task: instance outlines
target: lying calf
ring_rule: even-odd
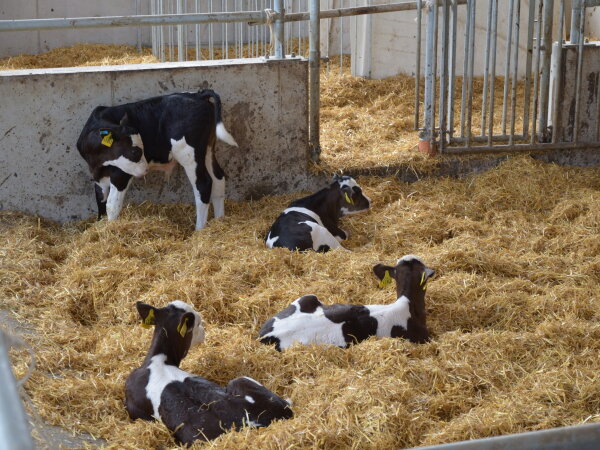
[[[267,248],[284,247],[289,249],[302,251],[310,249],[323,252],[336,248],[342,247],[340,242],[348,238],[347,233],[337,226],[340,216],[353,214],[370,209],[370,199],[365,195],[354,179],[348,176],[340,176],[336,174],[330,186],[311,195],[292,202],[281,214],[270,228],[266,241]]]
[[[374,274],[384,283],[396,279],[397,301],[388,305],[353,305],[345,304],[323,305],[315,295],[308,295],[298,298],[292,304],[265,323],[259,333],[262,343],[275,345],[277,350],[281,351],[297,342],[303,344],[327,344],[342,347],[364,340],[371,336],[388,337],[402,337],[416,343],[423,343],[429,340],[424,299],[427,282],[436,272],[428,267],[414,255],[407,255],[400,259],[395,267],[379,264],[373,267]]]
[[[214,439],[234,426],[238,429],[244,425],[255,427],[268,426],[273,420],[291,418],[293,414],[288,403],[251,378],[241,377],[233,380],[224,388],[201,377],[195,376],[177,368],[191,346],[204,341],[204,331],[200,315],[184,302],[174,301],[165,307],[157,308],[138,301],[136,305],[144,326],[156,325],[149,351],[141,367],[133,371],[125,381],[126,407],[131,419],[161,420],[173,434],[178,443],[189,444],[196,440],[207,440]]]

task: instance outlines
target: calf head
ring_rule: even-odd
[[[126,114],[119,124],[114,125],[107,123],[105,127],[96,128],[88,133],[82,146],[78,149],[88,164],[92,172],[101,171],[102,167],[109,166],[117,167],[127,174],[137,177],[144,176],[148,171],[149,167],[144,153],[142,140],[137,130],[129,125]]]
[[[380,285],[383,286],[390,283],[392,280],[396,280],[397,299],[404,295],[409,299],[409,308],[411,317],[425,326],[426,318],[426,314],[424,296],[428,280],[435,275],[435,270],[428,268],[422,260],[413,255],[406,255],[399,259],[395,267],[379,264],[373,266],[373,271],[377,277],[381,280]]]
[[[363,192],[361,188],[353,178],[349,176],[342,176],[335,174],[333,178],[333,182],[330,188],[338,188],[341,196],[340,215],[346,215],[355,214],[369,209],[371,201]]]
[[[191,347],[200,343],[204,342],[205,334],[201,316],[191,306],[177,299],[161,309],[138,301],[136,307],[142,320],[142,325],[146,327],[155,326],[152,345],[153,353],[165,353],[170,361],[177,365],[184,358]]]

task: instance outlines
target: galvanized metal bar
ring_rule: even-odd
[[[544,0],[544,7],[543,54],[541,71],[540,86],[539,113],[539,132],[541,141],[547,141],[549,136],[547,127],[548,117],[549,95],[549,81],[551,60],[552,44],[552,40],[554,0]]]
[[[424,126],[420,136],[419,149],[426,153],[432,153],[432,143],[434,135],[434,128],[435,124],[434,120],[435,112],[434,108],[435,86],[435,74],[434,70],[435,64],[435,13],[437,9],[437,0],[433,0],[428,4],[427,13],[426,43],[425,64],[424,108]]]
[[[226,54],[228,49],[227,34],[227,23],[224,23],[221,27],[221,59],[226,58]],[[221,3],[221,10],[224,11],[226,7],[227,0],[222,0]]]
[[[473,83],[475,51],[475,31],[476,9],[476,1],[473,1],[471,13],[470,24],[471,29],[470,33],[469,54],[469,63],[468,86],[468,98],[467,121],[467,138],[466,145],[469,146],[472,135],[472,118],[473,96]]]
[[[541,52],[541,39],[542,21],[544,5],[544,0],[538,0],[537,28],[536,43],[536,58],[534,74],[534,86],[533,90],[534,94],[533,105],[533,115],[531,123],[532,125],[532,133],[530,139],[530,144],[534,144],[537,139],[537,121],[539,97],[539,90],[538,88],[540,76]]]
[[[310,24],[309,31],[310,35],[309,50],[309,145],[310,155],[313,161],[318,161],[320,156],[320,121],[319,102],[320,92],[319,93],[320,84],[320,4],[319,0],[310,0]]]
[[[495,105],[495,87],[497,47],[497,39],[498,35],[497,31],[498,15],[498,0],[493,0],[492,23],[491,34],[492,32],[491,57],[491,72],[490,95],[489,110],[490,114],[488,134],[488,146],[493,146],[493,139],[494,131],[493,133]]]
[[[454,110],[455,112],[454,104],[456,77],[456,55],[457,23],[457,0],[452,0],[452,31],[451,35],[452,39],[452,44],[451,49],[449,74],[450,72],[448,104],[448,118],[449,130],[448,137],[452,138],[454,134]]]
[[[584,46],[583,48],[584,39],[580,38],[577,45],[578,53],[576,75],[575,98],[575,105],[573,134],[574,142],[579,142],[579,134],[580,120],[579,116],[581,101],[582,70],[583,62],[583,56]],[[580,36],[584,37],[585,21],[585,7],[580,10],[579,30]]]
[[[344,38],[344,28],[343,26],[344,22],[344,18],[340,17],[339,21],[340,21],[339,31],[340,47],[340,53],[339,57],[340,61],[340,75],[344,74],[343,73],[343,61],[344,47],[343,45],[344,41],[343,36]],[[340,0],[340,5],[343,9],[343,0]]]
[[[485,136],[487,116],[487,101],[488,91],[490,62],[491,32],[491,26],[493,6],[493,2],[490,0],[488,3],[488,10],[486,26],[487,33],[486,40],[485,53],[484,55],[485,65],[483,83],[483,89],[481,113],[481,136]]]
[[[283,0],[274,0],[274,10],[277,16],[273,25],[274,53],[274,57],[277,59],[285,59],[284,44],[285,40],[284,35],[284,24],[283,20],[285,15],[285,11],[283,3]]]
[[[199,23],[194,25],[195,29],[195,59],[200,61],[201,57],[201,52],[200,48],[201,42],[200,31],[200,27]],[[195,13],[199,13],[199,0],[195,0]]]
[[[528,33],[527,40],[526,61],[524,85],[524,97],[523,120],[523,133],[526,137],[529,133],[530,101],[531,103],[531,82],[533,54],[533,42],[535,23],[534,19],[535,13],[535,0],[530,0],[529,4],[528,19]]]
[[[463,154],[497,153],[500,152],[529,152],[539,150],[563,150],[587,148],[596,148],[599,146],[589,143],[537,143],[533,144],[527,143],[521,144],[485,146],[477,146],[447,147],[445,153],[454,155]],[[580,450],[578,446],[576,450]],[[593,449],[596,450],[597,446]]]
[[[559,8],[559,24],[558,33],[559,37],[556,43],[553,47],[553,51],[556,51],[555,55],[552,59],[555,69],[553,93],[552,91],[551,94],[553,99],[551,116],[552,122],[552,137],[551,142],[556,144],[557,138],[558,112],[559,101],[558,103],[560,88],[562,81],[563,43],[564,28],[565,14],[565,0],[561,0]],[[599,139],[598,132],[595,140]],[[600,126],[600,121],[598,121],[598,125]]]
[[[437,76],[438,44],[438,32],[439,10],[439,0],[435,0],[432,5],[434,12],[433,16],[434,20],[434,30],[433,43],[434,47],[433,50],[433,77],[432,81],[433,85],[432,108],[432,122],[433,126],[432,131],[432,141],[436,140],[435,128],[436,120],[436,102],[437,98],[436,93]]]
[[[518,0],[515,8],[514,35],[514,54],[513,68],[511,92],[511,118],[510,135],[513,136],[515,132],[517,93],[518,66],[519,56],[520,20],[521,9],[520,9],[521,1]],[[513,144],[512,138],[510,139],[509,144]]]
[[[420,106],[420,94],[421,88],[420,84],[421,72],[421,50],[422,28],[422,0],[417,0],[417,28],[416,57],[415,80],[415,102],[414,106],[415,110],[414,129],[419,130]]]
[[[514,11],[514,0],[510,0],[507,28],[506,50],[506,54],[504,76],[504,84],[501,127],[503,134],[506,134],[507,123],[506,123],[509,83],[511,62],[512,38],[513,27]]]
[[[471,9],[474,0],[469,0],[467,8],[465,28],[464,46],[463,71],[461,98],[460,125],[460,133],[461,137],[465,137],[465,124],[467,93],[468,62],[470,35],[471,26],[470,25]]]
[[[213,24],[211,21],[209,24],[209,56],[211,60],[214,59],[214,34],[213,36],[214,30]],[[209,10],[209,14],[212,14],[213,10],[213,4],[212,0],[208,0]]]
[[[28,429],[27,420],[23,407],[18,394],[18,391],[12,371],[9,357],[7,340],[4,332],[0,330],[0,398],[3,400],[0,408],[0,441],[11,448],[27,450],[35,448]]]
[[[491,140],[494,142],[508,142],[511,135],[496,134],[498,135],[493,135]],[[489,142],[489,136],[487,135],[481,136],[475,135],[471,137],[471,142]],[[460,137],[456,137],[451,140],[451,144],[460,144],[466,142],[466,137],[462,138]],[[525,136],[518,134],[520,135],[514,135],[514,139],[517,141],[525,139]]]
[[[184,35],[183,24],[179,24],[177,27],[177,34],[178,56],[178,62],[184,61],[184,48],[183,39]],[[176,14],[183,14],[183,0],[176,0]]]
[[[448,0],[442,0],[442,46],[440,76],[440,96],[439,105],[440,151],[442,154],[446,143],[447,114],[446,109],[446,103],[448,84],[448,74],[449,26],[449,7]]]
[[[571,24],[570,33],[570,44],[578,44],[582,36],[579,31],[580,29],[580,24],[581,10],[585,10],[585,0],[572,0]]]

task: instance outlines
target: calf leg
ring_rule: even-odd
[[[126,192],[131,182],[132,176],[115,167],[112,167],[110,178],[110,187],[106,204],[106,210],[109,221],[115,220],[119,215],[122,209]]]
[[[225,179],[225,173],[219,165],[213,153],[214,145],[208,146],[205,162],[208,172],[212,180],[212,186],[210,200],[213,205],[214,213],[215,218],[219,218],[224,216]]]
[[[178,141],[171,139],[172,150],[174,157],[180,165],[182,165],[191,184],[194,193],[196,208],[196,230],[203,228],[206,224],[208,216],[209,205],[211,194],[212,180],[206,168],[205,164],[197,164],[196,155],[196,150],[186,142],[185,137]]]
[[[109,176],[107,176],[102,178],[95,182],[95,193],[98,210],[98,220],[107,214],[106,205],[110,184],[110,180]]]
[[[327,228],[316,223],[307,221],[308,222],[303,222],[311,227],[311,236],[313,244],[313,250],[318,251],[323,247],[331,249],[341,248],[346,250],[340,243],[340,242]]]

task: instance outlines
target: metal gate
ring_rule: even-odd
[[[572,1],[570,41],[565,41],[565,0],[469,0],[461,7],[459,0],[429,0],[425,6],[426,26],[425,78],[422,129],[417,109],[416,128],[421,130],[419,148],[426,153],[465,153],[577,148],[600,148],[600,120],[594,119],[595,133],[582,134],[580,127],[582,112],[582,75],[588,59],[597,54],[584,50],[585,8],[600,4],[598,0],[576,0]],[[563,77],[566,72],[575,76],[573,99],[565,98]],[[484,31],[476,29],[477,14],[486,18]],[[570,59],[576,61],[571,71],[565,67],[565,56],[574,52]],[[594,89],[593,102],[598,105],[598,87],[590,84],[589,89]],[[568,119],[563,111],[567,106],[571,108]],[[506,9],[507,14],[499,14],[499,6]],[[567,134],[561,128],[570,128]]]

